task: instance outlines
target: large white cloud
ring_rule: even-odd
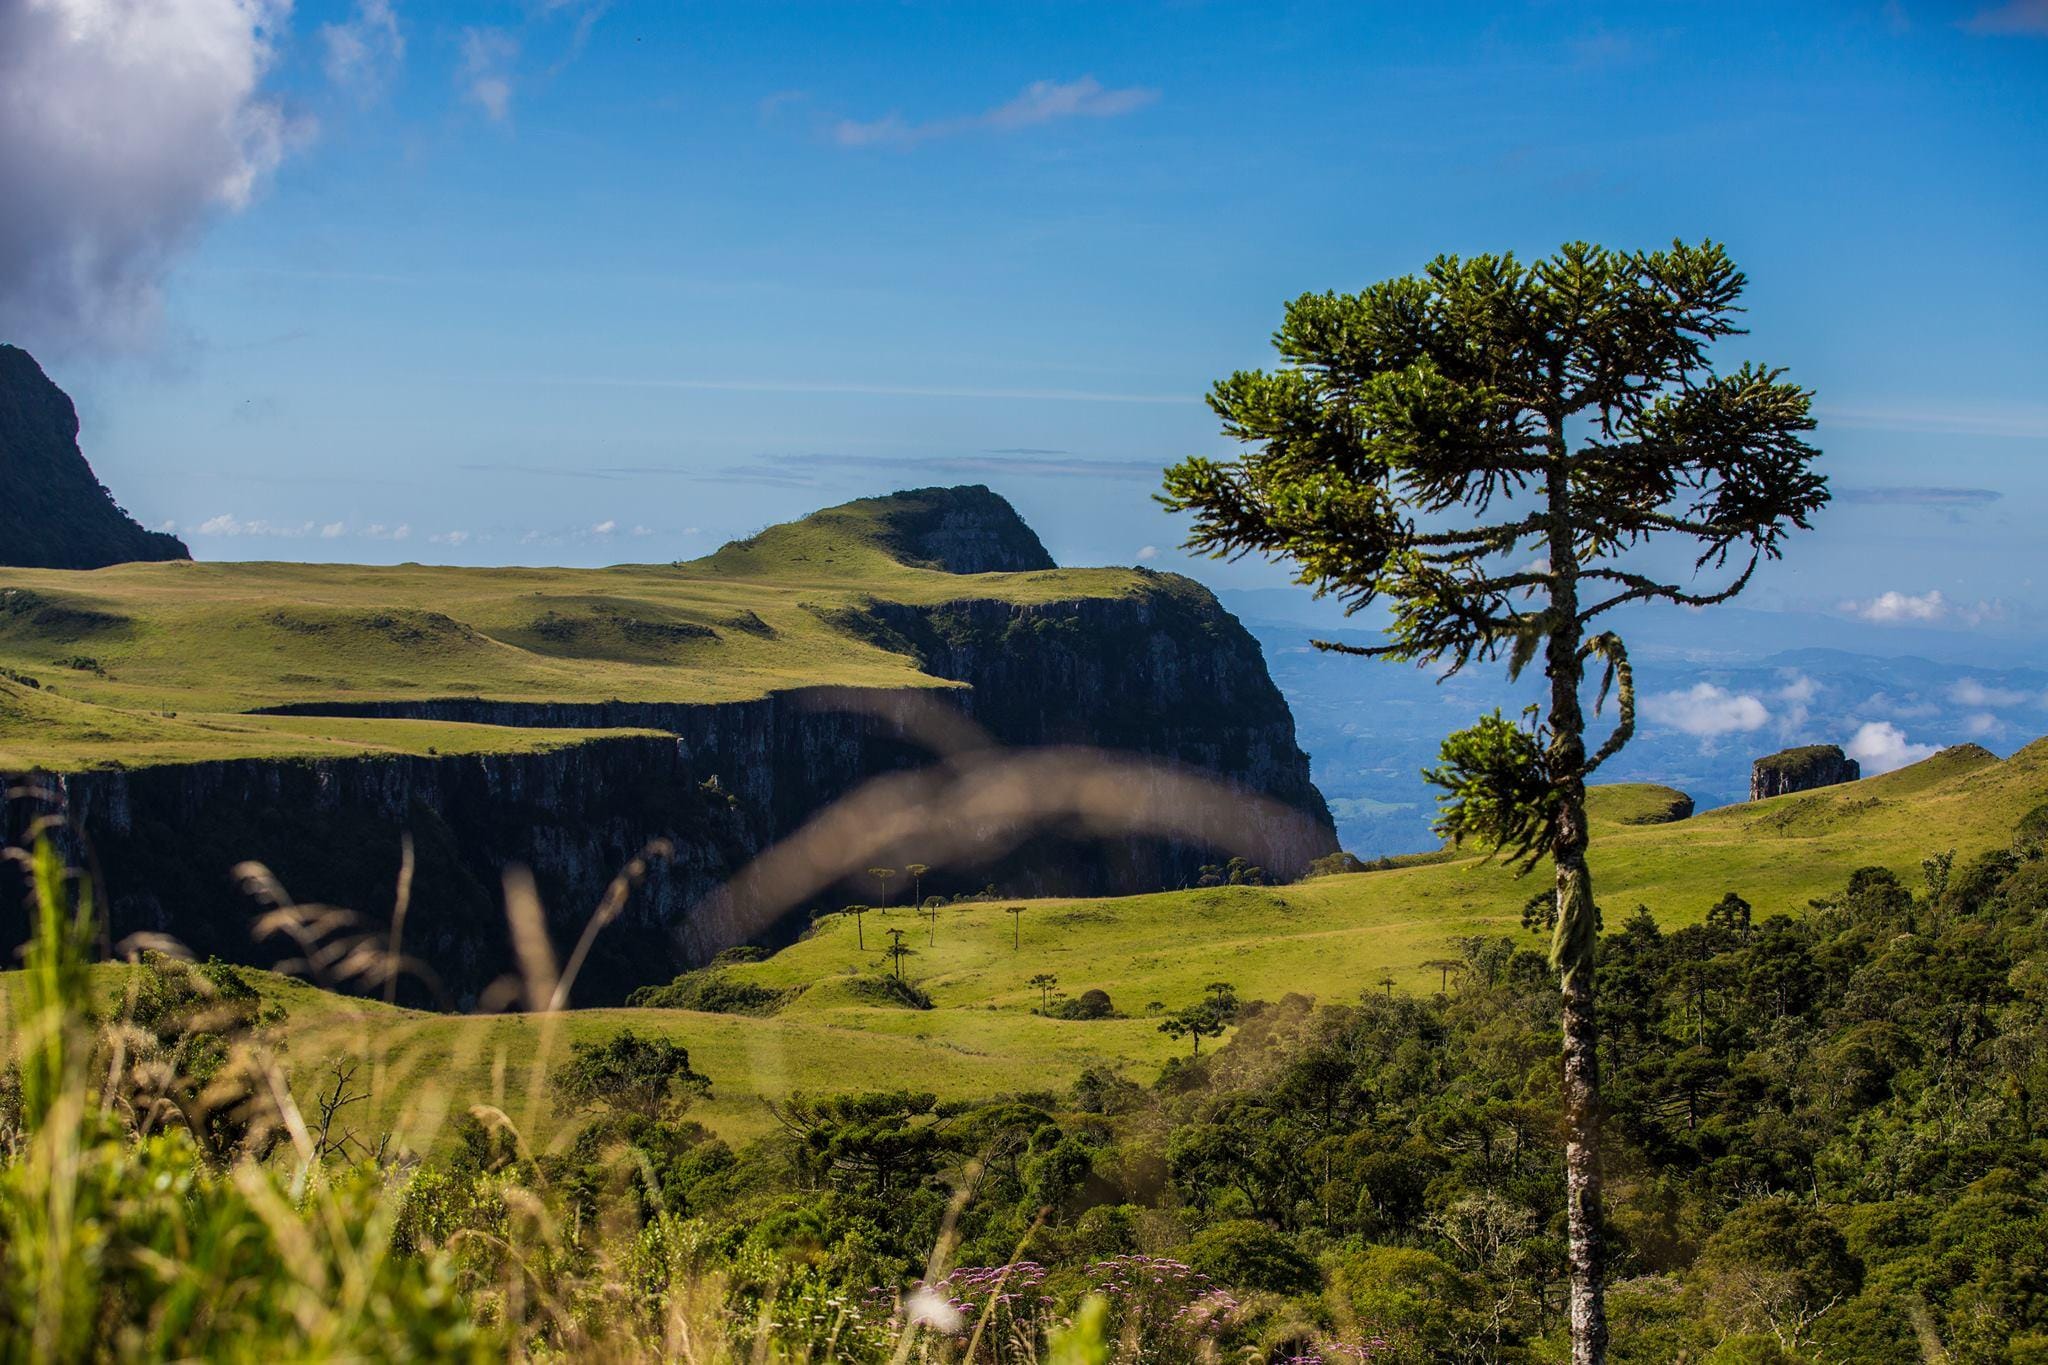
[[[300,131],[261,87],[272,58],[272,36],[290,16],[290,0],[0,0],[0,315],[12,339],[34,346],[126,345],[146,338],[158,315],[164,274],[211,214],[242,209]]]
[[[1870,722],[1862,725],[1844,748],[1847,756],[1858,761],[1865,775],[1884,773],[1930,757],[1938,751],[1938,746],[1911,742],[1900,728],[1888,722]]]
[[[1701,682],[1686,690],[1653,694],[1643,699],[1639,709],[1646,720],[1703,739],[1753,731],[1763,727],[1770,719],[1769,709],[1754,695],[1732,693],[1711,683]]]

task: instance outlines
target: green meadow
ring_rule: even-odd
[[[958,1099],[1027,1091],[1064,1091],[1086,1066],[1108,1066],[1144,1083],[1186,1045],[1160,1033],[1154,1011],[1191,1004],[1211,981],[1229,981],[1243,999],[1278,999],[1292,992],[1338,1003],[1370,991],[1435,992],[1461,938],[1505,935],[1538,947],[1521,922],[1521,906],[1548,883],[1543,868],[1525,880],[1499,864],[1463,854],[1277,887],[1215,887],[1109,899],[967,902],[943,906],[932,921],[906,905],[821,919],[807,937],[764,960],[721,970],[784,993],[777,1012],[755,1016],[662,1009],[597,1009],[554,1015],[459,1016],[418,1012],[330,994],[298,981],[252,972],[289,1014],[287,1065],[302,1106],[311,1108],[335,1057],[371,1057],[378,1067],[373,1113],[357,1115],[363,1126],[436,1134],[449,1106],[498,1106],[537,1145],[568,1133],[540,1095],[538,1076],[570,1046],[629,1027],[682,1042],[714,1090],[693,1114],[731,1140],[761,1135],[777,1122],[769,1105],[793,1093],[915,1088]],[[1965,745],[1887,776],[1661,823],[1676,793],[1644,785],[1597,789],[1593,854],[1598,898],[1610,926],[1642,904],[1667,928],[1695,922],[1730,889],[1752,902],[1758,918],[1804,912],[1813,898],[1837,893],[1853,869],[1882,864],[1917,885],[1922,857],[1954,847],[1963,859],[2007,844],[2020,817],[2048,800],[2048,739],[2003,760]],[[848,984],[892,970],[883,952],[893,928],[912,949],[902,974],[931,995],[930,1011],[864,1003]],[[1106,990],[1122,1018],[1072,1022],[1037,1014],[1039,973],[1056,975],[1058,993]],[[126,968],[105,967],[104,988],[113,994]]]

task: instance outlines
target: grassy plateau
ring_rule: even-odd
[[[748,700],[797,686],[954,687],[846,628],[842,612],[872,600],[926,605],[970,597],[1030,603],[1170,590],[1174,581],[1135,570],[1069,569],[964,575],[906,563],[889,549],[891,499],[869,499],[776,527],[689,564],[581,569],[166,562],[121,565],[91,572],[0,568],[0,769],[66,770],[231,758],[275,758],[547,748],[591,736],[416,721],[354,721],[246,713],[292,703],[468,697],[510,701],[718,702]]]

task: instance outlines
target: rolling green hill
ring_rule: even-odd
[[[1185,1046],[1160,1034],[1150,1006],[1181,1007],[1222,979],[1249,1000],[1301,993],[1336,1002],[1370,990],[1434,991],[1458,938],[1484,934],[1541,946],[1520,927],[1520,906],[1544,882],[1465,855],[1381,871],[1323,878],[1283,887],[1220,887],[1114,899],[971,902],[942,907],[934,925],[905,907],[824,919],[808,937],[763,961],[724,969],[732,978],[784,992],[778,1012],[753,1016],[651,1008],[587,1010],[554,1017],[437,1015],[349,999],[262,973],[263,989],[287,1006],[294,1082],[308,1100],[330,1057],[345,1053],[385,1057],[379,1120],[398,1121],[415,1107],[498,1103],[537,1141],[557,1130],[546,1104],[529,1106],[535,1058],[627,1026],[682,1041],[715,1087],[698,1116],[731,1138],[758,1135],[774,1123],[765,1103],[799,1089],[826,1091],[912,1086],[959,1097],[1066,1088],[1086,1065],[1114,1066],[1143,1081]],[[1643,785],[1595,790],[1594,877],[1610,923],[1644,903],[1666,927],[1695,921],[1729,889],[1751,900],[1758,916],[1804,913],[1810,899],[1838,892],[1852,869],[1881,863],[1917,885],[1921,857],[1954,847],[1962,859],[2008,844],[2020,816],[2048,801],[2048,739],[2003,760],[1966,745],[1886,776],[1659,824],[1640,823],[1646,813],[1668,812],[1676,793]],[[920,1011],[865,1002],[848,984],[889,970],[880,951],[895,928],[915,950],[904,969],[937,1006]],[[1041,995],[1030,978],[1049,971],[1064,994],[1106,989],[1122,1018],[1067,1022],[1032,1013]]]

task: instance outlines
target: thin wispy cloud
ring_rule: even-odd
[[[784,469],[835,468],[900,471],[952,475],[1022,475],[1038,477],[1072,477],[1154,482],[1160,480],[1162,467],[1157,461],[1092,460],[1052,455],[999,454],[921,457],[894,457],[821,453],[771,456],[762,463]]]
[[[2048,407],[2032,406],[1974,407],[1963,409],[1935,406],[1871,406],[1855,405],[1840,407],[1822,405],[1814,411],[1824,425],[1926,434],[2048,439]]]
[[[367,103],[381,94],[405,56],[405,40],[390,0],[358,0],[347,21],[325,24],[318,30],[323,51],[323,69],[331,82]]]
[[[1950,700],[1962,706],[1974,709],[2010,707],[2048,699],[2031,692],[2005,687],[1988,686],[1978,679],[1964,678],[1953,684],[1949,691]]]
[[[513,92],[512,73],[519,51],[519,41],[506,30],[490,27],[471,27],[463,31],[461,60],[458,69],[458,79],[467,98],[480,107],[493,122],[502,122],[510,115]]]
[[[1150,460],[1090,460],[1058,451],[1015,448],[952,456],[875,456],[823,452],[767,455],[750,462],[708,469],[668,465],[545,465],[476,461],[455,466],[463,472],[523,475],[605,481],[628,481],[645,478],[678,478],[705,483],[804,488],[819,486],[821,474],[835,469],[895,473],[907,478],[1012,476],[1099,479],[1145,483],[1157,482],[1161,475],[1161,463]]]
[[[1007,133],[1073,118],[1112,118],[1132,113],[1157,101],[1159,91],[1148,87],[1106,88],[1093,75],[1066,82],[1043,80],[1031,83],[1010,100],[978,113],[912,122],[895,113],[873,120],[840,119],[831,127],[832,139],[842,147],[908,146],[941,138],[976,132]]]
[[[1999,501],[2004,496],[2000,491],[1986,488],[1922,486],[1866,487],[1837,487],[1833,492],[1834,500],[1839,503],[1874,505],[1953,507],[1990,504]]]
[[[1981,34],[2006,35],[2048,36],[2048,0],[2006,0],[2008,2],[1979,10],[1963,26],[1969,31]]]
[[[593,387],[688,391],[939,398],[1164,405],[1201,404],[1204,400],[1199,395],[1142,393],[1044,388],[909,385],[813,380],[710,378],[638,378],[599,376],[542,376],[534,376],[520,382],[544,382]]]

